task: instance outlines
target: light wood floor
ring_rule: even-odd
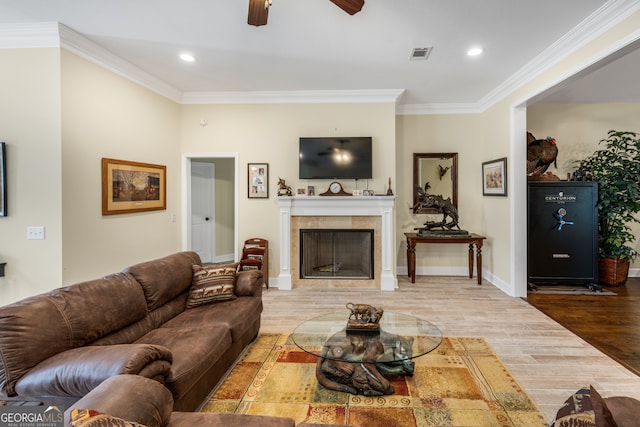
[[[520,298],[510,297],[485,280],[479,287],[474,279],[462,277],[417,277],[414,285],[406,277],[398,276],[399,288],[393,292],[365,289],[336,289],[296,288],[288,292],[272,288],[263,290],[264,309],[261,329],[262,333],[290,333],[302,321],[327,312],[345,310],[345,304],[349,302],[370,304],[383,307],[385,311],[393,311],[417,316],[427,320],[439,327],[445,336],[458,337],[482,337],[489,343],[507,367],[551,421],[567,397],[579,388],[592,384],[605,397],[624,395],[640,399],[640,378],[575,335]]]

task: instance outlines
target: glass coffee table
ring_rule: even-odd
[[[291,336],[292,341],[302,350],[318,357],[316,376],[319,383],[326,388],[344,392],[374,396],[391,394],[395,391],[387,379],[400,375],[413,375],[414,363],[412,359],[425,355],[439,346],[442,340],[442,333],[436,326],[425,320],[413,316],[390,312],[384,312],[379,322],[379,331],[347,331],[348,312],[343,311],[322,315],[305,321],[296,328]]]

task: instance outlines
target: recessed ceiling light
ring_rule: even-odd
[[[483,53],[484,49],[480,47],[475,47],[468,50],[467,53],[468,56],[477,56]]]
[[[192,55],[188,53],[187,53],[180,54],[179,58],[186,62],[193,62],[195,61],[195,57]]]

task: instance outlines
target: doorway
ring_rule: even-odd
[[[231,262],[236,260],[238,251],[237,243],[238,239],[237,220],[238,189],[236,176],[237,166],[237,154],[233,153],[229,154],[208,153],[204,154],[183,154],[183,198],[182,202],[183,210],[183,250],[192,250],[199,254],[203,263],[212,263]]]
[[[588,63],[579,64],[571,71],[557,79],[535,93],[528,94],[522,99],[512,104],[511,109],[511,142],[510,151],[512,160],[509,164],[512,188],[517,188],[523,190],[514,192],[510,202],[511,233],[510,254],[512,262],[510,278],[511,288],[509,294],[516,297],[527,297],[527,271],[528,255],[526,246],[518,243],[527,241],[527,200],[526,196],[527,180],[524,170],[526,159],[527,107],[543,100],[561,89],[573,92],[572,84],[585,84],[579,80],[597,71],[603,71],[604,67],[633,52],[640,53],[640,30],[617,45],[613,45],[593,56]],[[614,67],[610,79],[615,81],[618,68]],[[615,103],[615,98],[606,101]]]

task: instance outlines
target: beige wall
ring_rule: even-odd
[[[458,153],[458,207],[460,227],[471,232],[482,234],[485,226],[481,208],[482,204],[480,161],[503,157],[504,153],[495,152],[485,153],[481,143],[482,125],[481,116],[477,114],[455,115],[410,115],[397,117],[397,202],[396,206],[397,234],[397,253],[399,266],[406,267],[406,246],[403,233],[414,232],[414,228],[421,227],[428,220],[439,220],[441,216],[423,215],[414,215],[410,209],[413,198],[413,153],[425,153],[454,152]],[[464,245],[418,245],[416,249],[416,260],[419,272],[426,274],[467,274],[467,260],[468,248]],[[491,263],[491,246],[488,241],[485,251],[486,256],[484,263]]]
[[[62,51],[62,109],[63,245],[63,285],[119,271],[134,263],[166,255],[180,249],[181,175],[179,140],[179,105],[145,89],[73,54]],[[163,165],[167,167],[167,210],[141,213],[101,216],[101,161],[102,157]]]
[[[235,255],[234,252],[235,247],[234,242],[235,236],[234,231],[235,227],[234,216],[235,214],[233,201],[235,188],[235,180],[236,172],[234,168],[234,159],[215,159],[215,193],[216,197],[215,216],[216,223],[215,226],[215,251],[217,260],[233,260]]]
[[[509,199],[507,203],[493,198],[485,198],[482,208],[487,219],[485,231],[500,246],[493,250],[494,266],[489,266],[492,280],[500,287],[510,294],[516,296],[526,296],[526,179],[525,168],[526,136],[526,112],[522,113],[532,99],[550,89],[555,85],[640,37],[640,11],[630,17],[579,49],[562,61],[543,72],[481,114],[484,132],[482,136],[483,144],[486,150],[493,150],[497,147],[507,153],[511,162],[509,182]]]
[[[239,191],[239,216],[238,225],[240,242],[253,237],[269,239],[270,259],[270,274],[273,278],[279,274],[279,209],[276,202],[278,176],[284,179],[293,188],[315,184],[317,193],[325,191],[331,181],[298,180],[298,145],[300,136],[372,136],[374,147],[373,170],[374,179],[369,181],[369,188],[379,192],[385,191],[388,178],[392,177],[392,187],[395,187],[396,164],[395,137],[395,104],[380,104],[224,105],[183,105],[182,110],[182,151],[186,153],[212,153],[238,153],[239,169],[236,173]],[[247,163],[269,163],[269,199],[247,199]],[[343,180],[346,191],[352,191],[355,187],[354,180]],[[201,119],[207,119],[207,126],[200,126]],[[359,188],[364,188],[365,183],[358,183]]]
[[[0,140],[7,143],[8,217],[0,217],[0,262],[6,262],[6,276],[0,279],[0,305],[59,286],[62,278],[61,162],[60,95],[60,60],[59,51],[54,49],[22,49],[0,50]],[[27,226],[44,226],[46,240],[26,240]]]
[[[460,152],[459,187],[461,226],[488,236],[484,262],[488,278],[512,295],[527,270],[522,268],[522,217],[526,204],[524,170],[526,114],[519,117],[517,106],[526,107],[528,100],[608,53],[639,37],[640,13],[636,13],[480,114],[456,115],[395,116],[395,104],[211,105],[178,105],[69,53],[55,49],[0,50],[1,69],[0,137],[9,144],[9,217],[0,219],[0,257],[7,262],[7,277],[0,279],[0,305],[74,281],[94,278],[126,266],[180,249],[181,199],[181,153],[237,153],[239,168],[233,172],[239,188],[239,242],[252,236],[270,239],[272,277],[279,266],[278,210],[275,198],[277,177],[285,178],[292,187],[315,185],[320,193],[330,181],[300,182],[297,178],[297,144],[299,136],[371,135],[374,141],[374,178],[368,186],[376,192],[385,192],[389,177],[396,195],[396,255],[401,266],[405,264],[405,251],[402,233],[422,224],[423,219],[408,212],[412,197],[411,160],[412,152],[447,151]],[[109,157],[168,165],[167,211],[102,217],[100,213],[100,157]],[[480,172],[481,162],[507,156],[509,163],[508,198],[481,196]],[[250,162],[270,163],[269,199],[246,198],[246,165]],[[464,264],[466,254],[453,247],[429,253],[433,249],[421,248],[419,262],[437,272],[438,267],[453,269]],[[26,227],[32,225],[46,226],[46,241],[26,241]],[[354,182],[343,182],[348,192],[354,189]],[[208,119],[208,126],[200,126],[200,119]]]
[[[528,129],[538,138],[553,136],[557,141],[558,150],[557,169],[553,165],[547,170],[557,175],[562,179],[566,179],[567,173],[573,173],[576,169],[578,162],[590,155],[596,150],[600,148],[599,141],[606,138],[609,130],[631,131],[640,133],[640,103],[571,104],[543,104],[530,105],[527,110],[527,121]]]
[[[572,173],[576,170],[577,162],[585,158],[601,147],[599,141],[606,138],[609,130],[640,132],[640,103],[605,103],[601,104],[538,104],[530,106],[527,110],[527,122],[529,130],[538,138],[544,138],[549,135],[556,138],[558,147],[557,169],[552,166],[547,170],[559,176],[561,179],[565,179],[568,173]],[[636,223],[633,227],[636,236],[640,236],[640,226]],[[631,268],[640,268],[640,260],[636,260]],[[636,240],[634,247],[640,252],[640,241]]]
[[[460,152],[461,157],[459,190],[461,224],[470,230],[484,234],[488,238],[483,252],[485,272],[489,280],[510,294],[518,296],[526,295],[526,224],[525,131],[527,127],[526,109],[528,101],[598,60],[640,37],[640,13],[636,13],[504,98],[482,113],[475,115],[398,116],[398,179],[405,182],[404,187],[411,182],[410,172],[401,168],[401,159],[410,159],[411,152],[446,151]],[[508,157],[508,197],[481,197],[480,169],[481,162],[502,157]],[[442,265],[446,267],[465,264],[465,255],[452,248],[445,252],[424,248],[418,254],[418,265],[433,266]],[[407,193],[407,198],[398,205],[398,233],[402,232],[418,221],[409,214],[408,207],[411,199]],[[404,248],[399,245],[399,265],[406,265],[403,256]],[[607,112],[599,115],[598,122],[607,121],[612,114]],[[518,113],[518,107],[523,108],[524,114]],[[619,123],[617,117],[611,124]]]

